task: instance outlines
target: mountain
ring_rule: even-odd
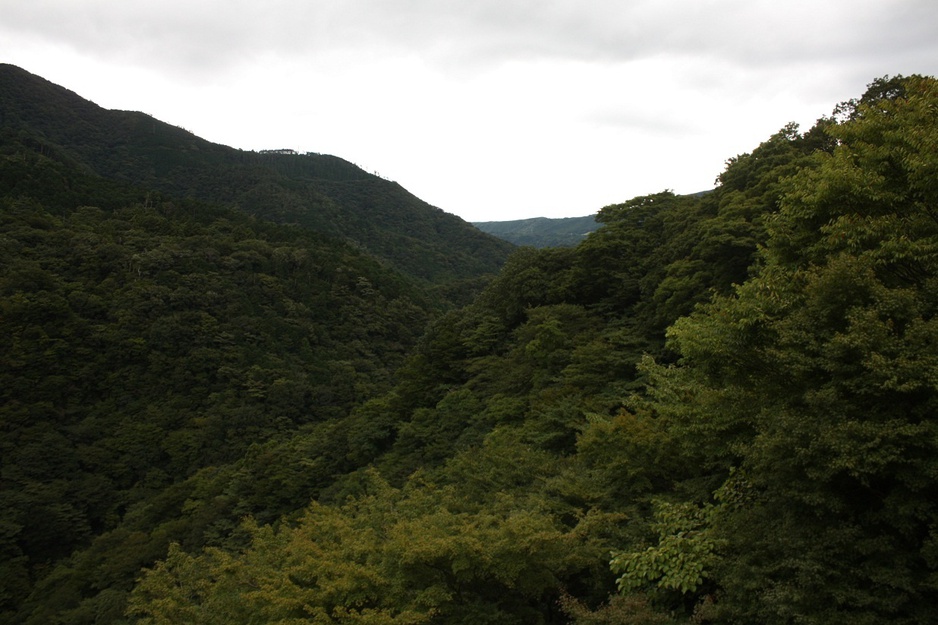
[[[344,239],[406,273],[437,284],[493,273],[504,261],[513,246],[481,232],[459,218],[427,204],[396,183],[368,173],[340,158],[318,154],[292,154],[281,151],[248,152],[205,141],[189,132],[142,113],[104,109],[70,91],[12,65],[0,65],[0,123],[7,141],[15,137],[48,158],[72,165],[90,174],[179,197],[189,197],[235,207],[245,213],[280,223],[295,224]]]
[[[135,572],[164,556],[170,540],[206,544],[225,536],[243,515],[272,519],[302,506],[338,476],[359,466],[342,455],[327,452],[342,435],[336,426],[356,405],[393,387],[397,371],[430,322],[454,302],[470,297],[502,264],[512,246],[420,201],[400,187],[332,156],[245,152],[214,144],[143,114],[105,110],[73,93],[15,67],[0,67],[0,621],[85,620],[89,609],[100,613],[112,592],[129,592]],[[252,459],[306,431],[303,448],[268,460],[302,480],[271,488]],[[199,509],[204,487],[213,492],[214,504]]]
[[[650,624],[931,623],[938,608],[938,221],[938,80],[918,76],[881,79],[804,132],[790,123],[748,153],[729,158],[713,192],[688,197],[662,191],[604,207],[595,216],[601,226],[576,247],[518,248],[466,306],[441,310],[438,285],[399,271],[345,238],[247,213],[238,207],[136,186],[120,175],[106,178],[28,130],[0,134],[0,540],[0,622],[18,625],[294,624]]]
[[[558,218],[549,218],[541,217],[518,220],[478,222],[472,224],[483,231],[517,245],[539,247],[574,246],[581,242],[589,233],[597,229],[600,225],[592,215],[582,217]]]

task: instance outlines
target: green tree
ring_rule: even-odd
[[[933,555],[938,514],[936,486],[938,379],[936,300],[938,269],[935,171],[938,166],[938,81],[912,76],[882,97],[866,98],[846,122],[825,126],[837,143],[832,153],[817,151],[809,165],[785,182],[780,213],[770,222],[763,269],[728,297],[718,298],[669,330],[671,346],[681,354],[681,368],[651,365],[651,404],[702,471],[683,487],[700,502],[723,480],[721,512],[712,523],[713,536],[728,546],[712,569],[721,589],[719,609],[727,622],[801,623],[857,622],[923,623],[935,612],[936,561]]]
[[[339,506],[311,505],[295,525],[276,528],[247,525],[252,538],[250,546],[238,556],[211,548],[193,557],[174,547],[168,558],[149,571],[131,596],[128,612],[145,625],[184,621],[192,624],[231,622],[286,623],[306,620],[316,623],[420,623],[441,620],[451,623],[544,623],[544,600],[557,585],[557,573],[578,566],[574,537],[548,515],[517,505],[517,501],[502,499],[475,511],[461,510],[459,502],[415,479],[402,490],[393,489],[373,472],[367,472],[358,495]]]

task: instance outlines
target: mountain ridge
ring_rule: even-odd
[[[513,220],[473,222],[473,225],[481,230],[517,245],[538,247],[575,246],[589,234],[599,228],[600,224],[596,221],[594,214],[589,216],[556,218],[538,217]]]
[[[282,223],[293,223],[346,239],[406,273],[434,283],[471,278],[496,271],[513,247],[480,231],[458,217],[422,201],[399,184],[368,173],[340,157],[320,154],[277,154],[250,152],[214,143],[141,112],[107,110],[75,93],[13,65],[0,63],[0,128],[14,137],[34,144],[40,153],[63,162],[69,162],[105,178],[152,189],[172,195],[222,203],[260,217]]]

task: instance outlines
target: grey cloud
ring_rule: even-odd
[[[0,29],[10,29],[21,35],[28,33],[57,44],[69,46],[81,53],[108,59],[121,59],[138,65],[216,69],[239,61],[241,44],[250,35],[251,23],[235,17],[241,13],[237,2],[228,3],[215,1],[180,3],[172,0],[156,3],[116,2],[107,0],[77,3],[66,0],[35,0],[0,7]]]
[[[376,49],[376,54],[412,54],[443,71],[482,69],[511,60],[560,59],[622,63],[662,55],[678,55],[731,63],[738,67],[773,68],[830,59],[862,70],[871,65],[888,65],[890,58],[921,57],[923,64],[935,58],[938,47],[933,30],[938,20],[938,3],[931,0],[852,0],[848,2],[745,0],[616,1],[612,0],[318,0],[272,0],[265,2],[238,0],[165,0],[161,2],[33,0],[0,4],[0,28],[43,37],[101,57],[121,56],[132,62],[198,75],[235,68],[247,58],[267,54],[315,57],[323,52]]]
[[[136,50],[142,57],[160,50],[162,58],[199,58],[220,64],[247,51],[312,52],[324,48],[378,45],[424,53],[445,62],[492,62],[521,55],[624,61],[661,53],[701,54],[749,59],[753,62],[779,62],[821,54],[849,53],[878,46],[882,54],[933,38],[933,25],[938,22],[938,3],[918,0],[831,2],[769,2],[762,0],[684,1],[512,0],[345,0],[340,2],[277,0],[267,2],[167,0],[158,3],[105,0],[78,3],[71,0],[36,0],[6,4],[0,10],[6,27],[25,30],[101,52]]]

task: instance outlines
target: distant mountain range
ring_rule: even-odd
[[[472,222],[478,229],[520,246],[545,247],[567,247],[576,245],[600,226],[593,215],[580,217],[558,218],[541,217],[517,220],[501,221]]]

